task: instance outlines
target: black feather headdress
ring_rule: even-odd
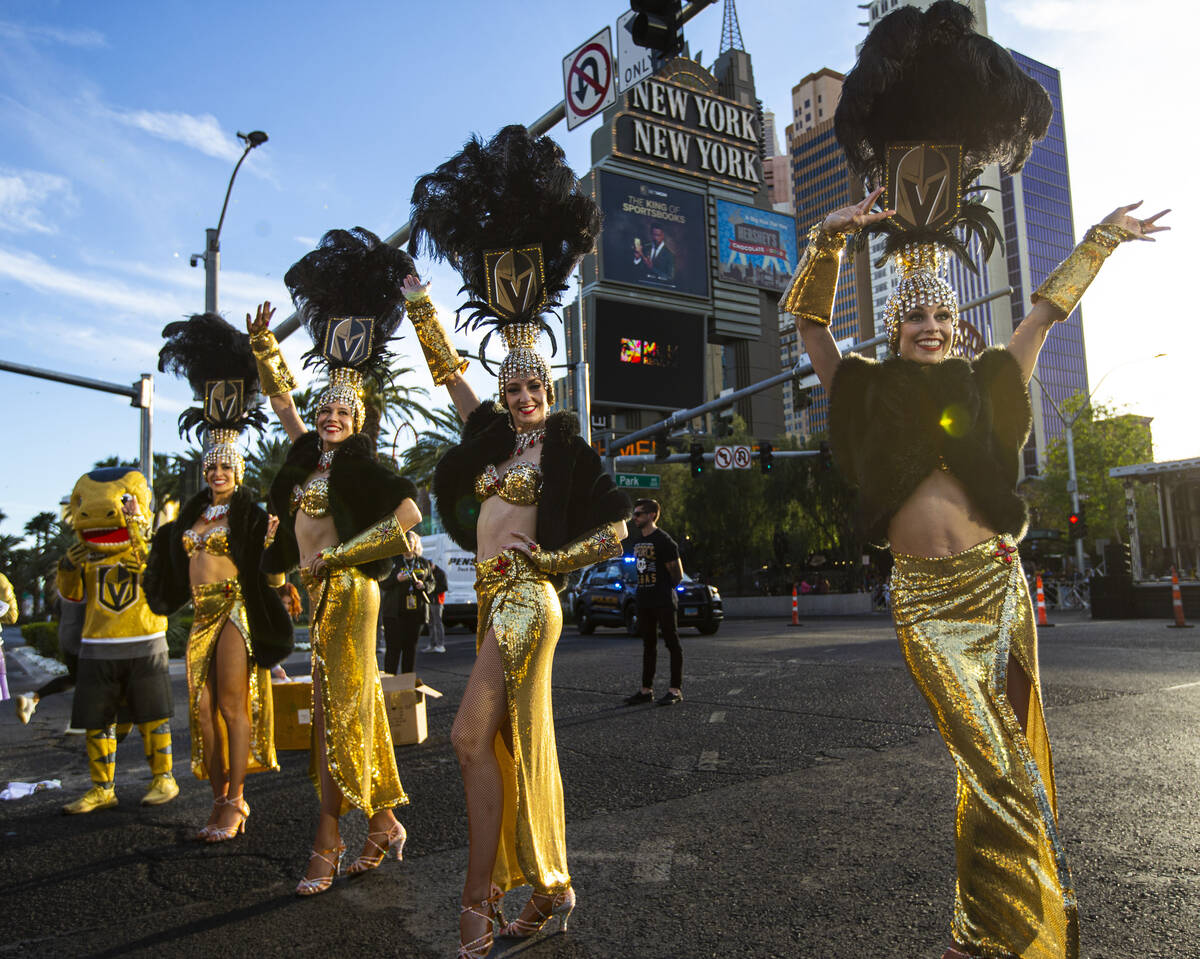
[[[1053,108],[1045,90],[1021,69],[1008,50],[974,30],[974,14],[957,0],[939,0],[925,11],[903,6],[882,19],[865,39],[857,63],[845,78],[835,116],[835,132],[852,170],[870,184],[885,183],[889,173],[889,148],[904,144],[950,144],[960,151],[955,180],[961,190],[948,221],[928,229],[901,225],[893,217],[871,231],[886,235],[885,257],[912,243],[936,243],[952,251],[973,268],[966,246],[972,237],[979,239],[986,257],[1002,235],[976,190],[961,189],[974,181],[988,164],[998,163],[1006,174],[1019,171],[1036,141],[1046,134]]]
[[[170,323],[162,331],[165,342],[160,351],[158,369],[186,378],[196,398],[204,401],[203,405],[186,409],[178,419],[180,435],[185,437],[202,428],[241,431],[250,426],[261,429],[267,419],[259,406],[259,382],[256,364],[246,333],[238,330],[217,314],[210,313],[194,315],[187,320]]]
[[[414,255],[424,252],[449,263],[460,273],[468,300],[458,311],[461,330],[491,327],[483,342],[485,347],[491,332],[517,326],[538,328],[554,338],[542,314],[559,306],[570,276],[581,257],[592,250],[601,220],[599,209],[566,162],[562,149],[550,137],[535,137],[522,125],[509,125],[487,142],[473,136],[458,154],[418,180],[413,191],[412,232],[409,248]],[[489,283],[496,283],[499,250],[528,255],[513,272],[528,272],[540,258],[541,295],[509,298],[518,305],[512,310],[498,311]]]
[[[350,367],[382,383],[387,378],[388,344],[404,317],[403,279],[417,272],[411,257],[401,249],[392,248],[362,226],[349,230],[334,229],[325,234],[316,248],[291,266],[284,277],[300,319],[313,340],[313,348],[305,353],[304,367],[316,366],[330,371]],[[366,339],[345,349],[330,349],[331,339],[356,334],[351,330],[330,329],[331,320],[353,318],[373,321],[364,327]]]

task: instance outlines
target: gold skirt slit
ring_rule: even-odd
[[[332,777],[343,795],[342,813],[354,806],[368,815],[409,802],[400,782],[376,660],[379,584],[352,567],[347,569],[329,569],[326,577],[316,581],[304,570],[300,575],[309,597],[311,657],[315,699],[319,689],[323,714],[327,764]],[[321,758],[317,753],[315,739],[310,752],[310,775],[320,795],[319,765]]]
[[[502,775],[504,794],[501,834],[492,878],[503,891],[529,884],[539,893],[557,893],[570,885],[566,851],[564,798],[555,738],[551,690],[553,657],[562,627],[562,610],[553,584],[533,568],[521,552],[507,550],[495,557],[476,563],[476,590],[478,602],[477,652],[489,630],[494,631],[503,665],[507,707],[512,733],[512,752],[499,733],[493,745]]]
[[[926,699],[957,769],[956,855],[957,888],[952,931],[956,941],[977,956],[1034,959],[1077,959],[1078,925],[1076,899],[1057,822],[1057,803],[1053,767],[1041,700],[1036,632],[1028,589],[1013,539],[1005,534],[944,559],[896,555],[892,583],[893,612],[900,645],[915,682]],[[1023,732],[1006,693],[1010,654],[1025,672],[1031,684],[1027,731]]]
[[[200,697],[206,686],[222,630],[227,622],[234,626],[243,640],[247,657],[248,686],[247,705],[250,735],[250,747],[247,772],[278,770],[274,741],[273,702],[269,671],[258,667],[254,660],[253,646],[243,599],[237,579],[192,586],[194,617],[186,648],[191,744],[191,768],[197,778],[207,780],[209,759],[204,755],[204,745],[199,722]],[[214,722],[222,745],[224,769],[228,770],[228,735],[224,720],[213,702]]]

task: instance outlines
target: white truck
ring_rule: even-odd
[[[445,572],[448,585],[443,613],[443,621],[446,627],[459,624],[475,629],[477,618],[477,600],[474,588],[475,574],[475,556],[457,545],[448,534],[440,533],[421,537],[423,556],[438,566]]]

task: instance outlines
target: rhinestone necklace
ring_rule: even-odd
[[[525,450],[533,447],[544,440],[545,432],[545,428],[543,427],[526,432],[518,432],[516,435],[516,444],[513,456],[520,457]]]
[[[212,522],[219,519],[227,514],[230,508],[229,503],[218,505],[210,505],[205,508],[203,512],[203,517],[206,522]]]
[[[332,462],[337,449],[333,449],[324,451],[320,454],[317,467],[319,471],[328,471],[331,467]]]

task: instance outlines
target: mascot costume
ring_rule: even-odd
[[[87,813],[118,804],[114,788],[117,721],[138,723],[153,779],[141,803],[153,806],[171,801],[180,791],[173,777],[170,720],[173,710],[165,632],[168,620],[152,612],[146,601],[142,581],[149,549],[150,521],[150,491],[143,474],[129,467],[95,468],[76,481],[68,511],[78,540],[60,562],[56,581],[66,615],[69,606],[83,612],[77,652],[78,670],[71,725],[86,730],[86,747],[93,786],[82,797],[63,807],[67,814]]]

